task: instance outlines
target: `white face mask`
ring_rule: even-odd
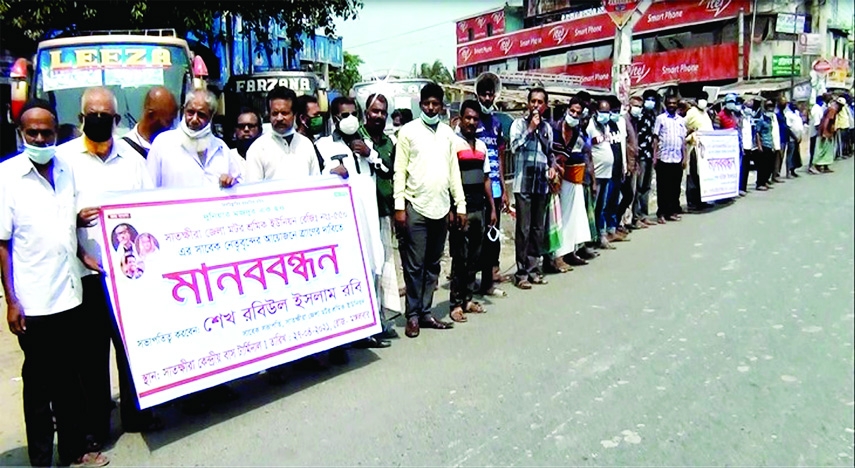
[[[440,122],[440,118],[439,114],[436,115],[432,117],[429,116],[423,112],[422,112],[420,117],[423,122],[428,125],[436,125]]]
[[[706,110],[708,104],[707,100],[703,99],[699,99],[697,105],[698,103],[698,108],[702,110]]]
[[[356,116],[350,115],[338,122],[338,127],[340,132],[345,135],[353,135],[358,131],[359,127],[359,122]]]
[[[479,102],[479,104],[481,108],[482,114],[489,115],[491,115],[494,111],[495,107],[494,105],[488,108]]]
[[[571,114],[565,114],[565,120],[566,124],[570,127],[575,127],[579,125],[579,119],[570,115]]]
[[[213,137],[210,121],[204,128],[197,130],[191,130],[187,125],[185,119],[182,119],[179,125],[179,127],[185,136],[185,141],[181,143],[184,148],[196,154],[202,153],[206,151],[208,147],[209,141]]]
[[[637,118],[641,116],[642,112],[642,108],[638,106],[631,106],[630,108],[630,112],[631,116]]]
[[[56,146],[54,145],[42,147],[31,145],[25,142],[24,145],[24,152],[31,161],[40,165],[45,165],[54,157]]]

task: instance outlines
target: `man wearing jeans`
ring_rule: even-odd
[[[666,111],[657,117],[654,127],[654,165],[657,175],[658,220],[659,224],[664,224],[668,221],[677,221],[681,219],[679,215],[682,210],[680,204],[681,182],[684,170],[687,162],[686,153],[686,126],[682,117],[677,114],[678,100],[677,96],[669,96],[666,101]]]
[[[528,94],[529,115],[514,120],[510,130],[510,142],[515,161],[515,174],[513,184],[516,207],[516,226],[515,245],[517,269],[515,281],[517,287],[524,290],[531,289],[532,284],[546,284],[540,265],[540,259],[543,254],[544,234],[548,188],[548,182],[554,175],[554,158],[550,150],[553,139],[551,127],[541,117],[546,110],[548,95],[543,88],[532,88]]]
[[[656,117],[656,110],[658,103],[658,95],[655,91],[649,90],[643,94],[643,98],[635,97],[630,100],[630,113],[632,125],[636,131],[638,144],[638,160],[636,186],[636,196],[633,209],[633,225],[638,226],[644,225],[651,226],[656,224],[648,220],[649,212],[649,198],[652,182],[653,169],[652,165],[653,155],[653,129]]]
[[[436,83],[428,83],[421,90],[421,117],[403,126],[398,134],[393,177],[393,195],[395,206],[395,218],[406,287],[406,336],[413,338],[419,336],[420,328],[450,329],[454,324],[437,320],[430,312],[440,269],[440,260],[447,235],[449,217],[462,229],[467,225],[466,203],[457,159],[452,146],[455,136],[453,130],[439,119],[443,107],[444,91]],[[457,212],[450,212],[451,204],[449,192]]]

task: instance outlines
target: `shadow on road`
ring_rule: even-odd
[[[26,446],[20,446],[4,452],[0,455],[0,466],[29,466],[29,460]]]
[[[180,399],[154,408],[156,413],[163,421],[166,428],[160,431],[142,434],[142,437],[149,450],[153,451],[178,441],[201,430],[223,423],[231,419],[302,391],[309,388],[380,360],[378,356],[369,350],[351,349],[347,351],[350,358],[349,363],[318,370],[303,370],[295,363],[290,363],[285,366],[286,382],[279,384],[271,384],[266,374],[256,374],[230,383],[227,385],[239,395],[238,400],[213,405],[208,412],[198,415],[189,415],[182,412]],[[22,447],[23,459],[26,460],[26,451]]]

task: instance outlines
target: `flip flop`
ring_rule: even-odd
[[[85,454],[70,464],[70,467],[99,468],[107,465],[111,462],[106,456],[99,452],[91,452]]]
[[[465,312],[467,313],[482,314],[488,311],[479,303],[474,301],[470,301],[467,305]]]
[[[449,312],[449,317],[453,321],[459,323],[464,323],[468,321],[464,314],[464,310],[460,307],[456,307]]]

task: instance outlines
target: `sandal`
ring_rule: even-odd
[[[532,284],[527,280],[521,280],[523,281],[519,281],[516,283],[516,287],[523,290],[528,290],[532,289]]]
[[[511,275],[504,275],[498,274],[500,275],[493,275],[493,282],[497,284],[506,283],[511,281],[512,279]]]
[[[459,306],[452,309],[449,315],[452,321],[460,323],[464,323],[468,321],[464,314],[464,310]]]
[[[90,452],[85,454],[70,464],[70,467],[78,467],[93,468],[102,467],[108,465],[110,462],[109,458],[99,452]]]
[[[508,296],[508,294],[504,291],[494,286],[489,291],[483,292],[482,292],[481,296],[486,296],[498,298],[503,298]]]
[[[475,301],[471,301],[467,304],[465,312],[468,313],[482,314],[488,311],[479,303]]]
[[[540,285],[544,285],[548,284],[548,281],[542,276],[538,275],[534,277],[530,280],[531,285],[532,284]]]

